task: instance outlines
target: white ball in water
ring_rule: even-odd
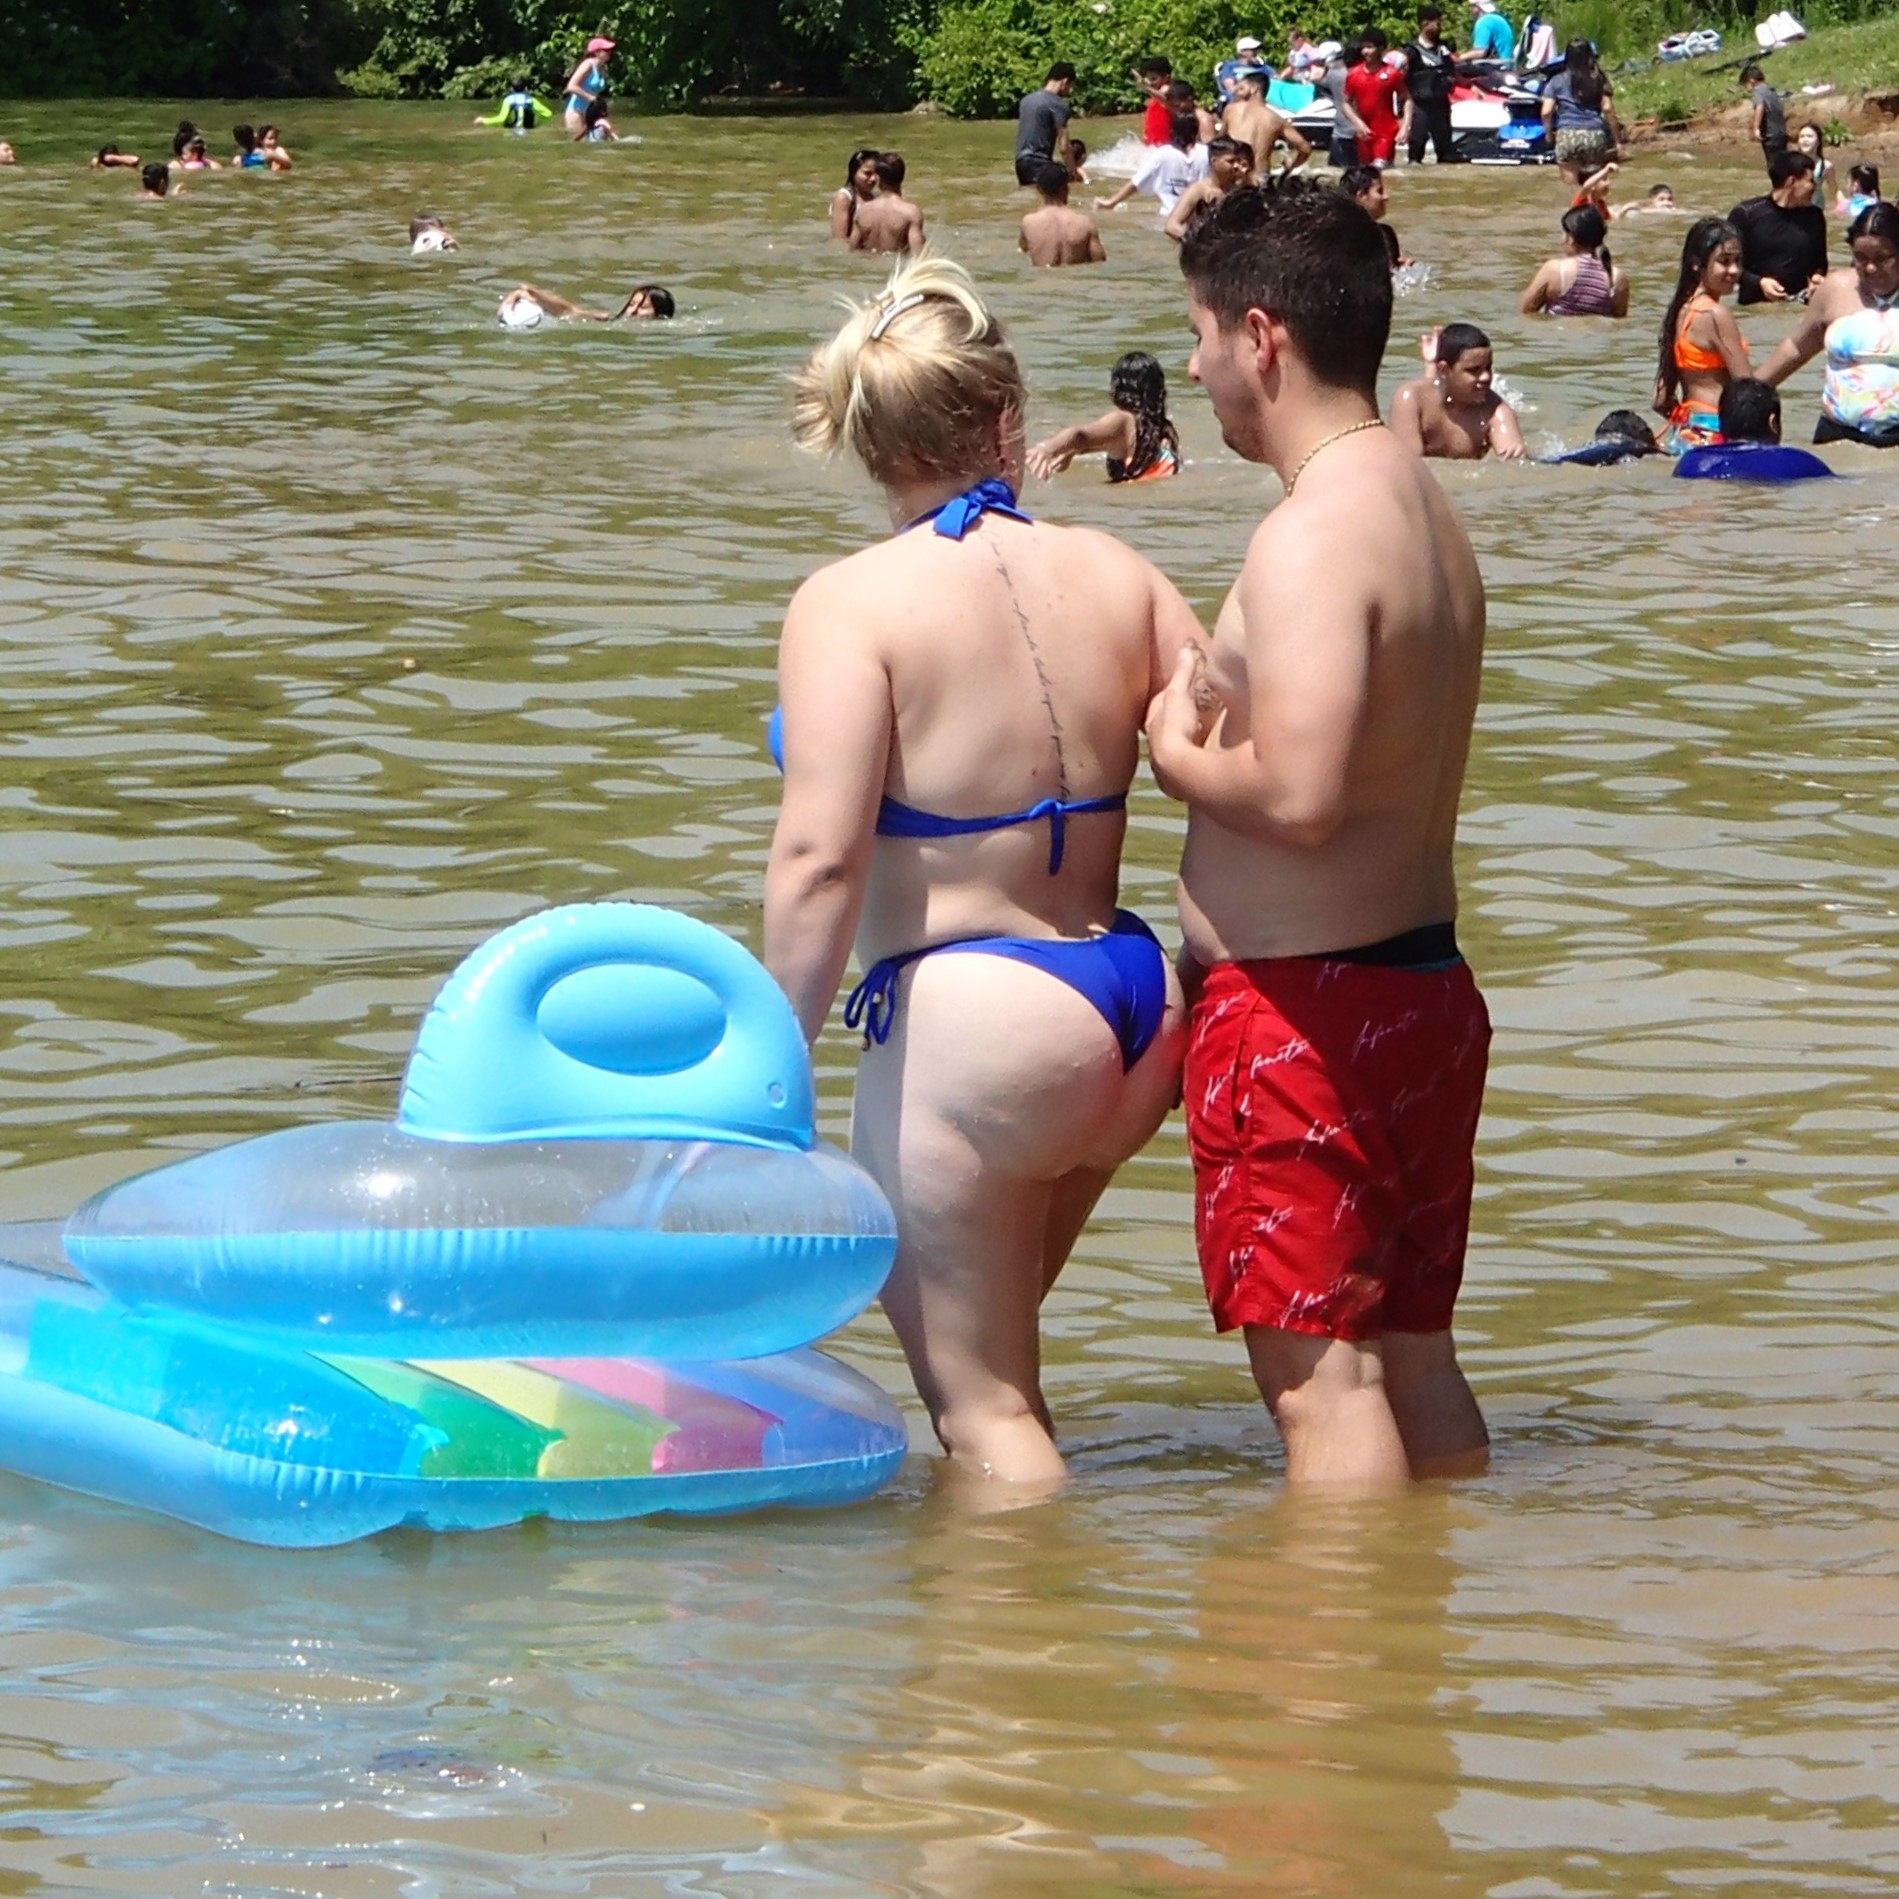
[[[518,330],[526,330],[539,327],[545,319],[545,312],[539,304],[530,299],[520,299],[510,303],[503,303],[499,310],[499,320],[506,327]]]

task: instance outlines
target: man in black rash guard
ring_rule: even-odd
[[[1827,230],[1824,212],[1814,204],[1813,160],[1806,154],[1789,148],[1773,155],[1768,165],[1771,193],[1744,201],[1732,209],[1729,220],[1741,234],[1743,267],[1738,301],[1743,304],[1803,298],[1811,282],[1827,273]]]

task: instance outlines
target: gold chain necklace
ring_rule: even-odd
[[[1347,437],[1367,430],[1384,426],[1381,418],[1374,416],[1338,430],[1324,437],[1305,454],[1285,482],[1285,494],[1290,499],[1297,481],[1311,462],[1322,450]]]

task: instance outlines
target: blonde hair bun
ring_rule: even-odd
[[[887,482],[908,477],[972,473],[989,456],[991,430],[1005,412],[1025,406],[1020,369],[1003,333],[962,266],[926,251],[898,263],[878,297],[845,306],[851,313],[836,335],[814,351],[794,382],[793,436],[801,448],[829,454],[848,444],[874,478]]]

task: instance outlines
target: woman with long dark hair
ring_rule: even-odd
[[[1899,206],[1879,200],[1861,212],[1848,231],[1852,265],[1831,272],[1812,293],[1801,320],[1765,363],[1760,378],[1777,385],[1824,348],[1827,366],[1814,442],[1851,442],[1878,448],[1899,448]]]
[[[1576,189],[1615,155],[1617,143],[1612,115],[1613,89],[1602,71],[1593,44],[1578,37],[1567,44],[1563,69],[1552,77],[1543,90],[1541,110],[1547,134],[1551,136],[1557,163]]]
[[[1109,482],[1122,483],[1168,477],[1179,471],[1179,435],[1167,412],[1165,372],[1158,359],[1146,352],[1134,351],[1121,356],[1111,372],[1110,393],[1114,407],[1091,422],[1066,428],[1028,449],[1026,460],[1030,471],[1045,480],[1065,470],[1078,454],[1104,453]]]
[[[877,195],[879,186],[876,163],[882,152],[877,148],[859,148],[851,153],[847,162],[844,184],[832,194],[829,207],[830,233],[834,239],[848,240],[854,226],[858,207]]]
[[[1719,409],[1721,394],[1730,381],[1753,375],[1748,347],[1723,299],[1738,289],[1741,272],[1741,241],[1737,229],[1724,218],[1698,219],[1685,237],[1678,280],[1661,324],[1654,407],[1668,421],[1660,441],[1673,454],[1720,440]]]

